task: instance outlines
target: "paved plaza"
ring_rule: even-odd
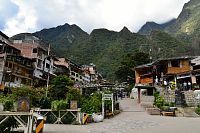
[[[93,123],[86,125],[55,125],[49,124],[45,125],[44,133],[49,133],[199,133],[200,131],[200,118],[175,117],[159,116],[149,115],[132,99],[127,98],[127,99],[120,100],[120,105],[123,110],[123,112],[122,112],[113,118],[107,119],[100,123]]]

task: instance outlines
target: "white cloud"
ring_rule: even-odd
[[[162,23],[171,19],[178,16],[182,8],[184,3],[190,0],[0,0],[1,1],[9,1],[13,3],[19,7],[19,10],[14,15],[7,15],[6,18],[0,16],[0,20],[5,19],[5,25],[3,31],[9,35],[13,35],[22,32],[35,32],[36,30],[40,30],[44,28],[48,28],[52,27],[66,23],[72,24],[76,24],[84,30],[88,32],[95,28],[106,28],[117,31],[122,30],[123,26],[127,26],[131,31],[135,32],[147,21],[154,21],[160,23]],[[10,7],[2,2],[4,5],[0,5],[0,9],[5,5],[8,10]]]
[[[9,36],[19,33],[33,31],[37,28],[37,14],[35,13],[35,9],[31,7],[32,6],[27,4],[29,3],[24,3],[27,1],[15,0],[10,1],[12,2],[18,6],[19,8],[19,9],[18,13],[14,16],[10,18],[7,18],[7,20],[5,24],[5,27],[4,32]]]

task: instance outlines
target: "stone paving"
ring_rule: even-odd
[[[99,123],[93,123],[86,125],[45,125],[45,129],[44,132],[47,133],[190,133],[188,132],[194,133],[198,133],[200,132],[200,128],[199,124],[200,122],[200,118],[193,118],[177,117],[173,117],[157,116],[149,115],[132,99],[127,99],[120,100],[120,105],[123,110],[124,111],[114,117],[109,119],[105,119],[103,122]]]

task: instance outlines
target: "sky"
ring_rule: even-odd
[[[89,33],[94,29],[102,28],[106,28],[110,30],[119,31],[125,26],[133,32],[137,32],[147,21],[153,21],[159,23],[163,23],[179,16],[184,4],[190,0],[0,0],[0,30],[9,36],[25,32],[35,32],[41,30],[45,28],[50,28],[65,24],[65,23],[72,24],[76,24],[85,31]]]

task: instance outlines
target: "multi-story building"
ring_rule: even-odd
[[[13,46],[16,48],[20,49],[21,51],[22,56],[33,60],[33,68],[34,66],[33,75],[34,85],[39,85],[39,86],[43,85],[48,84],[49,77],[54,76],[55,76],[54,72],[56,68],[55,69],[53,58],[49,53],[50,51],[50,47],[42,45],[38,38],[30,34],[31,35],[24,35],[23,38],[17,40],[13,40]]]
[[[151,63],[135,67],[135,80],[136,84],[140,84],[139,83],[143,84],[147,84],[152,85],[156,82],[160,82],[161,83],[164,81],[170,82],[171,81],[179,80],[179,82],[183,82],[182,79],[184,79],[184,81],[191,82],[191,76],[190,78],[191,68],[191,62],[190,64],[191,59],[193,59],[196,57],[179,57],[175,58],[161,59]],[[188,76],[185,75],[188,74]]]
[[[56,69],[55,74],[58,75],[65,75],[69,76],[70,74],[70,70],[69,72],[70,67],[69,69],[70,65],[70,61],[64,58],[59,58],[55,57],[54,60],[54,64],[56,67]]]
[[[192,71],[190,75],[191,75],[192,85],[193,83],[193,89],[200,89],[200,56],[198,56],[198,57],[192,60],[191,59],[192,68],[191,66]],[[188,76],[187,74],[186,76]]]
[[[4,89],[5,86],[10,87],[14,87],[19,86],[22,84],[31,85],[32,83],[32,71],[33,69],[32,64],[32,60],[28,58],[21,56],[21,51],[18,49],[12,46],[10,41],[8,40],[9,38],[4,33],[0,32],[0,77],[1,89]]]
[[[69,68],[70,74],[70,76],[69,76],[71,80],[75,81],[76,82],[82,83],[83,81],[83,74],[82,76],[83,70],[81,68],[81,66],[80,66],[75,63],[71,61],[70,62]]]
[[[83,67],[82,67],[84,74],[83,72],[84,76],[84,81],[87,83],[100,83],[103,78],[102,78],[101,74],[97,72],[96,67],[92,62],[91,64],[87,65],[83,65]]]

